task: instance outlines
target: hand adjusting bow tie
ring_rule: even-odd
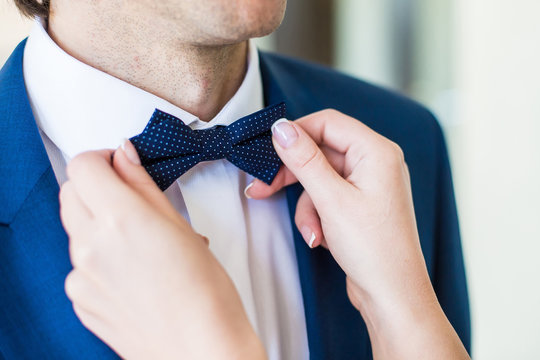
[[[171,115],[156,109],[145,129],[142,133],[130,139],[137,150],[142,164],[163,192],[183,174],[200,162],[221,159],[226,159],[242,170],[270,185],[281,165],[281,161],[274,149],[271,138],[271,127],[274,122],[281,118],[285,117],[285,103],[280,103],[269,107],[242,118],[227,126],[219,125],[209,129],[193,130],[179,119]]]

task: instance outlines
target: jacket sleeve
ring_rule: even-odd
[[[438,299],[446,315],[456,331],[468,352],[471,353],[471,324],[469,302],[466,277],[456,205],[448,154],[443,134],[438,124],[435,132],[437,148],[437,174],[438,190],[436,206],[437,214],[435,220],[436,239],[434,268],[432,280]]]

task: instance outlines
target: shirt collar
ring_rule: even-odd
[[[214,118],[208,122],[201,121],[194,115],[152,94],[79,61],[62,50],[50,37],[40,21],[36,21],[26,44],[23,63],[24,78],[30,102],[38,127],[63,153],[68,160],[80,153],[89,150],[118,147],[122,140],[141,133],[156,108],[175,116],[194,129],[208,128],[217,125],[228,125],[238,119],[262,108],[264,103],[258,52],[253,41],[249,41],[248,66],[244,80],[235,94]]]

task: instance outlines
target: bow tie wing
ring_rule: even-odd
[[[201,145],[191,128],[183,123],[180,119],[156,109],[154,113],[142,133],[130,139],[137,149],[141,158],[141,162],[146,163],[152,162],[180,155],[188,155],[196,153],[201,149]]]
[[[233,144],[234,145],[239,144],[251,138],[253,138],[263,134],[268,135],[270,132],[271,127],[274,122],[285,117],[286,109],[284,103],[279,103],[268,107],[238,120],[227,126],[227,132]]]
[[[199,151],[202,147],[198,137],[194,135],[194,131],[186,125],[180,119],[156,109],[149,122],[142,133],[130,139],[137,150],[142,164],[154,180],[161,190],[165,190],[177,179],[188,170],[198,163],[200,155]]]
[[[286,110],[284,103],[279,103],[242,118],[231,124],[226,129],[233,145],[232,150],[227,156],[228,160],[240,169],[269,184],[273,181],[282,163],[274,149],[271,137],[271,127],[274,122],[285,117]]]
[[[261,180],[270,185],[278,172],[282,163],[274,149],[270,134],[264,134],[247,140],[238,145],[234,146],[232,151],[228,154],[227,159],[236,166],[247,173]]]

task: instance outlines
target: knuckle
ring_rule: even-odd
[[[78,303],[73,303],[73,310],[75,314],[80,321],[87,329],[92,330],[92,325],[91,317],[89,317],[89,313]]]
[[[91,329],[90,323],[88,318],[85,312],[78,306],[74,306],[73,308],[74,312],[79,319],[80,321],[86,328]]]
[[[79,319],[84,326],[87,327],[87,324],[85,315],[81,308],[74,303],[73,306],[73,310],[75,314]]]
[[[397,143],[393,142],[391,143],[392,145],[393,151],[397,160],[401,163],[404,163],[405,161],[404,153],[402,149]]]
[[[93,157],[92,153],[88,152],[84,152],[76,156],[67,164],[66,168],[66,172],[68,176],[70,179],[79,174],[82,169],[83,169],[89,160]]]
[[[343,114],[339,111],[333,108],[330,108],[322,110],[322,112],[325,116],[330,117],[334,117],[342,115]]]
[[[110,213],[103,219],[105,228],[108,231],[116,233],[126,233],[128,229],[130,229],[136,222],[132,216],[131,218],[127,212],[127,209],[118,209]]]
[[[300,169],[305,169],[312,168],[322,163],[324,159],[324,156],[320,149],[313,145],[309,150],[301,153],[295,160],[295,166]]]
[[[64,289],[67,296],[72,302],[76,302],[78,298],[80,286],[80,278],[75,270],[72,270],[68,275],[65,280],[64,285]]]
[[[76,268],[89,269],[94,269],[96,266],[96,256],[95,251],[91,248],[87,246],[80,246],[82,245],[76,246],[72,241],[70,245],[70,249],[72,265]]]
[[[404,153],[400,146],[396,143],[388,140],[385,145],[384,149],[381,153],[382,159],[385,163],[393,167],[402,167],[405,161]]]
[[[63,184],[61,185],[59,193],[59,198],[61,203],[63,203],[67,197],[71,196],[70,195],[73,191],[73,184],[72,182],[68,180]]]
[[[150,176],[145,176],[145,174],[143,174],[133,179],[133,181],[135,186],[142,188],[152,188],[157,187],[156,183],[154,182]]]

